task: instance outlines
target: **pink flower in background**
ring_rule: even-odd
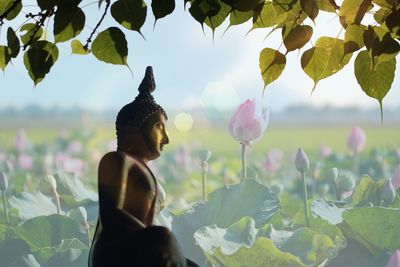
[[[64,152],[58,152],[55,157],[55,163],[58,168],[63,168],[61,167],[65,164],[63,163],[70,157]]]
[[[365,133],[363,129],[357,126],[352,128],[348,137],[348,140],[347,144],[349,148],[350,149],[356,153],[361,152],[364,148],[366,144],[366,137]]]
[[[31,170],[33,166],[33,160],[31,156],[26,154],[21,154],[18,159],[18,163],[20,168],[27,171],[27,170]]]
[[[330,147],[323,145],[319,147],[319,155],[321,159],[323,159],[331,155],[332,153],[332,149]]]
[[[274,156],[270,154],[272,153],[268,153],[263,162],[262,165],[266,171],[273,172],[273,173],[279,170],[281,165],[280,164],[274,157]]]
[[[28,147],[28,143],[26,135],[26,132],[22,129],[20,129],[17,134],[14,141],[15,148],[19,151],[24,151]]]
[[[392,255],[386,267],[400,267],[400,250],[396,250]]]
[[[395,170],[394,174],[392,178],[392,183],[395,189],[398,190],[396,189],[400,188],[400,164]]]
[[[84,162],[80,159],[76,158],[67,158],[63,163],[63,169],[64,171],[73,173],[81,177],[84,171],[85,166]]]
[[[271,149],[269,153],[268,154],[275,160],[279,162],[282,160],[283,160],[284,156],[284,152],[282,150],[278,149]]]
[[[239,141],[243,144],[250,145],[251,142],[259,140],[263,135],[268,123],[269,114],[268,111],[262,111],[257,105],[255,99],[251,100],[247,100],[239,106],[237,110],[233,116],[230,120],[229,125],[229,129],[230,133],[234,139]]]
[[[83,148],[81,143],[80,142],[75,140],[76,141],[71,141],[68,146],[68,152],[72,154],[79,154],[81,153]]]

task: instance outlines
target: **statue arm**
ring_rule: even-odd
[[[127,232],[146,227],[139,220],[124,210],[124,201],[127,183],[127,170],[126,161],[123,154],[118,152],[112,152],[105,155],[102,159],[99,165],[98,176],[99,202],[100,206],[100,219],[103,229],[113,229],[112,231],[119,230],[117,231]]]

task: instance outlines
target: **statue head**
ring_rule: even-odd
[[[164,109],[158,104],[155,101],[152,94],[156,87],[152,67],[148,66],[146,69],[145,75],[138,89],[139,93],[133,101],[123,107],[118,113],[116,121],[116,129],[118,144],[118,149],[128,153],[133,153],[137,155],[145,157],[148,161],[159,157],[163,147],[163,146],[169,142],[168,137],[166,133],[165,124],[168,117]]]

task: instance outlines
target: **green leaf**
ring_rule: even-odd
[[[384,179],[377,181],[375,181],[365,174],[360,180],[356,186],[352,195],[350,205],[354,207],[358,207],[367,206],[371,203],[374,205],[381,205],[380,188],[382,188],[385,182]]]
[[[400,230],[400,209],[395,209],[376,207],[367,207],[363,208],[355,208],[343,212],[344,223],[342,227],[345,233],[345,235],[356,240],[365,246],[372,253],[376,255],[384,250],[394,251],[400,249]]]
[[[12,20],[18,16],[22,9],[22,1],[18,3],[6,17],[7,20]],[[13,6],[14,0],[4,0],[0,1],[0,15],[3,14]]]
[[[27,31],[21,36],[21,40],[24,45],[26,45],[32,37],[32,42],[33,43],[40,39],[43,34],[43,28],[41,27],[37,30],[34,36],[33,35],[36,25],[33,23],[29,23],[25,24],[21,27],[20,32],[24,32]]]
[[[39,267],[41,266],[36,259],[33,254],[26,254],[19,257],[14,261],[8,265],[6,266],[9,267]]]
[[[340,248],[338,246],[339,243],[335,244],[330,237],[324,234],[317,233],[309,228],[300,228],[293,232],[289,231],[276,230],[270,225],[266,225],[259,229],[255,228],[255,224],[253,219],[249,217],[244,217],[225,229],[214,225],[201,228],[194,235],[197,244],[202,248],[210,262],[221,264],[225,266],[269,266],[266,262],[274,263],[270,266],[280,266],[289,262],[281,262],[280,254],[286,252],[287,259],[299,258],[302,262],[290,262],[302,265],[313,266],[323,262],[327,259],[334,257]],[[267,261],[264,257],[262,262],[259,258],[264,252],[253,259],[252,255],[256,255],[258,240],[267,238],[271,240],[279,253],[270,254]],[[334,235],[337,237],[337,231]],[[249,248],[246,250],[242,249]]]
[[[377,6],[385,7],[389,9],[391,9],[396,6],[397,3],[398,5],[398,1],[396,0],[373,0],[373,3],[379,5]]]
[[[385,60],[389,60],[393,58],[397,55],[400,50],[400,46],[397,41],[392,38],[391,34],[384,29],[380,27],[374,27],[368,26],[368,29],[365,31],[363,36],[365,45],[369,52],[372,58],[374,65],[376,60],[375,57],[379,57],[379,60],[383,61]]]
[[[31,48],[24,54],[24,65],[28,71],[29,75],[36,85],[44,79],[45,75],[49,72],[55,61],[52,56],[49,52],[43,49]]]
[[[117,0],[111,7],[111,13],[114,19],[125,28],[141,33],[140,30],[144,23],[146,19],[147,11],[147,7],[146,3],[142,0]]]
[[[369,9],[372,8],[372,0],[344,0],[341,6],[339,11],[339,15],[340,21],[343,27],[345,28],[349,25],[354,23],[356,24],[360,24],[364,16]]]
[[[123,65],[127,65],[127,59],[128,51],[127,42],[124,33],[118,28],[114,27],[110,27],[97,35],[96,39],[93,41],[91,49],[94,56],[98,59],[107,63]]]
[[[269,2],[266,1],[262,10],[260,14],[257,18],[253,25],[252,29],[258,28],[262,28],[274,26],[277,20],[278,16],[273,4]]]
[[[211,255],[207,254],[208,258],[211,263],[217,264],[221,262],[226,266],[234,267],[249,266],[259,267],[264,266],[281,266],[300,267],[304,266],[298,258],[291,254],[280,251],[273,243],[271,239],[263,238],[258,238],[252,248],[243,247],[238,250],[234,255],[226,255],[220,250],[222,249],[218,249]]]
[[[219,1],[215,0],[194,0],[191,4],[189,11],[193,18],[200,23],[203,28],[203,23],[204,23],[207,17],[212,17],[218,14],[221,8],[221,4]]]
[[[192,208],[181,215],[174,217],[172,223],[172,229],[182,248],[183,253],[188,257],[201,265],[206,260],[204,254],[199,246],[195,245],[193,234],[202,227],[215,224],[219,227],[225,228],[236,222],[245,216],[253,217],[257,228],[267,223],[280,208],[280,204],[279,200],[273,192],[267,187],[252,179],[248,179],[241,183],[233,185],[227,185],[218,189],[209,195],[207,202],[200,202],[193,205]]]
[[[155,17],[155,24],[157,20],[166,16],[170,14],[174,11],[175,7],[175,0],[152,0],[151,6],[152,8],[153,13]]]
[[[4,70],[7,65],[11,59],[11,52],[9,48],[5,46],[0,46],[0,69]]]
[[[86,49],[82,43],[78,40],[72,40],[71,43],[71,48],[72,54],[86,55],[90,53],[91,52],[90,49]]]
[[[21,196],[17,197],[12,195],[9,201],[11,207],[16,208],[18,211],[19,216],[21,220],[27,220],[39,216],[55,214],[57,213],[57,207],[53,202],[50,197],[46,196],[39,192],[32,193],[28,192],[21,192]],[[61,215],[65,212],[61,211]]]
[[[355,70],[355,75],[358,82],[364,92],[369,96],[375,99],[379,102],[381,113],[381,118],[383,121],[383,112],[382,101],[390,89],[393,83],[396,66],[396,60],[394,56],[391,60],[383,61],[379,61],[373,65],[373,60],[369,55],[368,51],[361,51],[357,56],[354,64]]]
[[[53,31],[56,43],[60,42],[64,42],[69,40],[77,36],[83,29],[85,25],[85,15],[79,7],[62,5],[57,10],[55,14],[54,21],[54,27]]]
[[[274,81],[280,76],[284,69],[286,65],[286,59],[285,55],[284,55],[278,51],[270,48],[266,48],[261,51],[259,61],[261,73],[264,81],[264,90],[266,86]]]
[[[56,45],[48,41],[42,40],[36,42],[31,45],[31,48],[41,49],[47,51],[51,56],[54,63],[58,60],[59,53],[58,49]]]
[[[307,15],[310,19],[314,21],[316,17],[317,17],[319,12],[319,8],[317,2],[317,0],[300,0],[301,7],[302,9]]]
[[[375,12],[374,17],[375,21],[380,24],[383,24],[385,21],[388,15],[392,13],[393,12],[389,9],[385,8],[382,8]]]
[[[223,23],[231,10],[229,6],[223,3],[221,3],[221,7],[218,13],[215,15],[211,17],[207,17],[204,22],[204,23],[212,29],[212,30],[214,34],[215,29]]]
[[[253,11],[243,12],[238,11],[234,11],[230,13],[230,26],[243,24],[253,17],[254,12]]]
[[[11,57],[14,58],[18,56],[20,49],[20,42],[16,34],[12,28],[10,26],[7,31],[7,42],[10,52]]]
[[[40,260],[45,261],[52,257],[57,250],[60,250],[59,245],[63,245],[62,240],[67,239],[78,239],[80,244],[87,241],[87,237],[85,232],[81,230],[81,225],[68,217],[59,215],[51,215],[49,216],[40,216],[26,221],[14,229],[17,235],[18,235],[26,241],[35,253],[34,253]],[[77,242],[69,243],[69,245],[73,245],[76,247]],[[67,245],[61,246],[61,250],[65,249]]]
[[[313,30],[311,26],[305,25],[298,25],[297,27],[291,28],[285,26],[282,30],[283,41],[286,48],[287,48],[287,52],[294,51],[294,50],[302,48],[310,39],[313,33]]]
[[[340,8],[339,7],[335,2],[336,1],[330,0],[319,0],[318,3],[318,5],[319,9],[327,12],[336,13],[336,10]]]
[[[345,40],[344,49],[344,55],[346,55],[350,53],[352,53],[364,47],[364,40],[363,35],[366,28],[364,25],[360,25],[352,24],[353,25],[349,25],[346,29],[345,36],[344,42]]]
[[[308,76],[313,79],[314,85],[311,93],[313,93],[319,81],[328,77],[339,71],[341,69],[349,62],[351,55],[344,55],[344,41],[342,40],[330,37],[320,37],[317,41],[314,47],[304,52],[301,59],[301,65],[303,69]]]
[[[39,6],[42,10],[47,10],[52,8],[56,6],[59,2],[59,0],[37,0],[37,2]],[[70,2],[69,0],[68,2]]]

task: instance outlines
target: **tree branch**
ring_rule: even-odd
[[[39,21],[37,21],[34,27],[31,32],[32,32],[32,34],[28,42],[24,45],[23,49],[26,50],[27,47],[31,45],[37,33],[42,26],[44,26],[45,20],[50,17],[54,14],[54,7],[53,9],[49,9],[47,10],[43,13],[33,14],[29,13],[27,16],[27,17],[34,18],[35,16],[39,16],[41,17]]]
[[[103,14],[101,18],[91,33],[86,43],[83,47],[87,52],[89,45],[92,41],[93,36],[95,32],[96,32],[98,28],[101,24],[105,17],[108,11],[109,7],[111,3],[111,1],[110,0],[106,0],[106,6]]]
[[[1,15],[0,16],[0,24],[1,26],[4,22],[3,21],[11,11],[13,11],[17,6],[19,4],[23,1],[21,0],[15,0],[11,6]]]

